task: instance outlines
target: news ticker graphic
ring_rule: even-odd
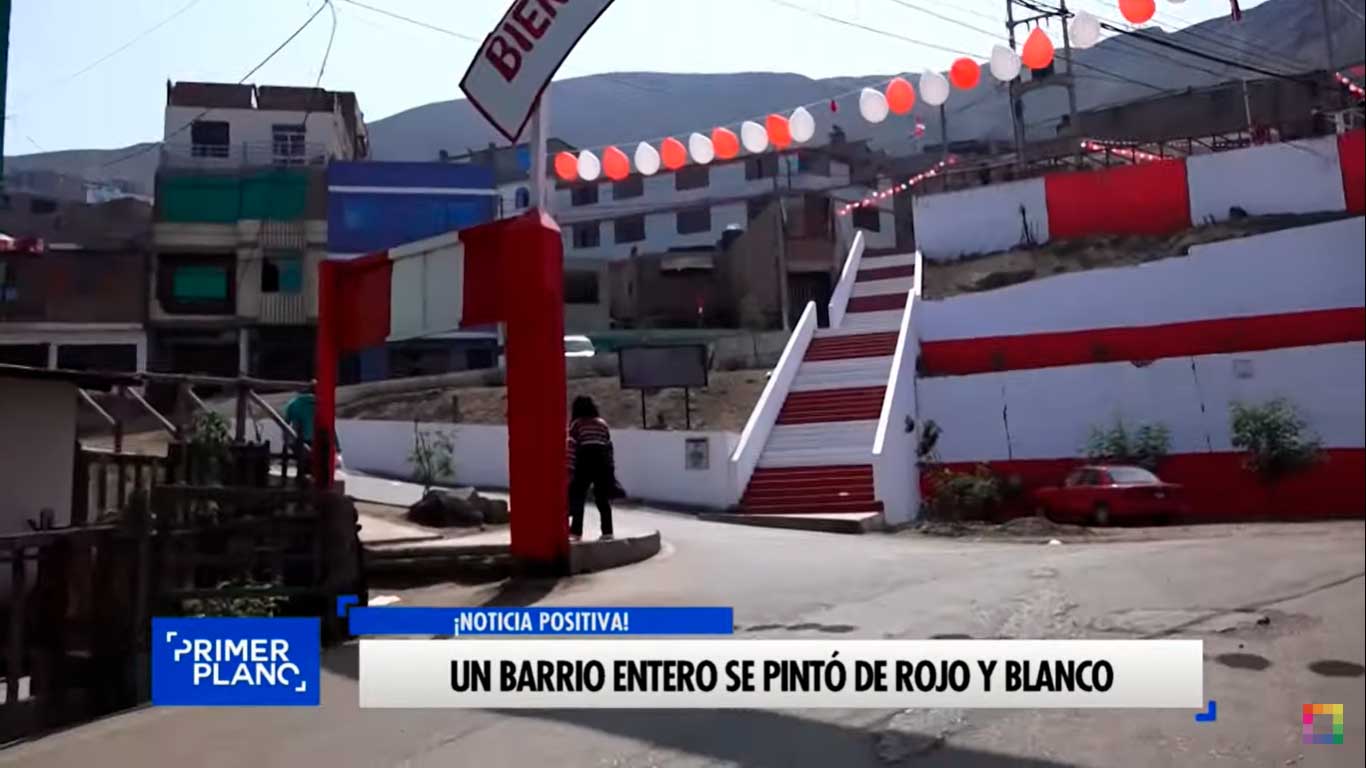
[[[575,635],[579,636],[682,635],[731,635],[734,627],[733,609],[728,607],[630,607],[614,608],[582,607],[511,608],[351,607],[347,613],[351,634],[358,636],[408,635],[472,636],[487,635]]]
[[[318,706],[320,699],[321,624],[319,618],[152,618],[152,704],[159,706]]]
[[[1204,708],[1202,640],[933,640],[593,639],[571,638],[552,640],[426,640],[362,639],[359,660],[360,705],[364,708],[757,708]]]

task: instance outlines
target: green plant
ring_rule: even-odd
[[[454,460],[454,440],[447,432],[438,429],[422,430],[419,423],[414,421],[414,444],[408,458],[414,469],[415,479],[424,486],[424,491],[429,490],[440,481],[452,477],[455,471]]]
[[[1110,428],[1092,427],[1085,450],[1086,455],[1090,461],[1135,465],[1154,471],[1170,451],[1170,431],[1164,424],[1156,423],[1139,425],[1137,429],[1131,429],[1118,417]]]
[[[965,519],[978,519],[986,517],[998,507],[1003,499],[1000,479],[986,465],[980,465],[971,473],[954,472],[948,469],[937,470],[931,477],[932,493],[927,505],[927,516],[934,520],[955,522]]]
[[[1321,452],[1320,440],[1309,428],[1306,421],[1292,402],[1282,396],[1263,403],[1249,405],[1237,402],[1230,403],[1231,445],[1247,454],[1245,465],[1269,482],[1274,482],[1285,475],[1302,469],[1319,460]]]
[[[286,597],[267,594],[273,585],[241,580],[219,583],[218,589],[261,591],[260,595],[249,594],[240,596],[195,598],[183,600],[181,604],[182,614],[188,617],[273,617],[278,615],[287,601]]]
[[[231,426],[227,418],[220,413],[201,411],[193,416],[188,435],[188,449],[203,471],[202,480],[209,482],[221,482],[226,474],[226,468],[231,459],[230,447],[232,442]]]

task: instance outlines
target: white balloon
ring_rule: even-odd
[[[1021,66],[1020,57],[1013,50],[1001,45],[995,45],[993,49],[990,64],[990,70],[995,78],[1002,81],[1011,81],[1019,74]]]
[[[803,107],[798,107],[791,114],[789,118],[789,129],[794,143],[804,143],[812,139],[816,129],[814,118],[810,112]]]
[[[1101,27],[1098,18],[1084,10],[1077,12],[1070,28],[1070,41],[1073,46],[1080,49],[1090,48],[1099,41],[1101,34]]]
[[[927,105],[938,106],[946,102],[950,94],[950,84],[944,76],[931,70],[927,70],[919,77],[919,92],[922,99]]]
[[[601,162],[595,154],[587,150],[582,150],[579,155],[578,169],[580,178],[585,181],[594,181],[599,178],[602,170]]]
[[[861,114],[868,122],[876,124],[885,120],[889,112],[889,107],[885,97],[881,91],[870,88],[864,88],[860,94],[859,109]]]
[[[688,144],[691,157],[695,163],[703,165],[710,163],[714,159],[715,155],[713,143],[708,137],[702,134],[694,132],[690,135]]]
[[[634,154],[634,161],[636,168],[642,175],[649,176],[653,175],[659,171],[661,164],[661,158],[657,150],[650,144],[646,142],[640,142],[637,147]]]
[[[755,154],[762,153],[767,149],[769,141],[766,129],[761,125],[752,121],[744,121],[741,126],[741,142],[746,150]]]

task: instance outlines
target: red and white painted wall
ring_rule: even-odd
[[[1049,174],[1039,178],[915,198],[913,205],[917,246],[927,260],[942,261],[1064,239],[1102,235],[1158,235],[1176,232],[1207,222],[1225,220],[1235,206],[1251,214],[1335,212],[1366,213],[1366,132],[1358,130],[1346,134],[1092,171]]]
[[[1189,255],[1136,266],[1062,275],[995,291],[920,304],[915,319],[921,346],[921,375],[916,384],[918,413],[941,425],[940,458],[952,468],[967,469],[980,462],[1021,478],[1026,488],[1059,482],[1080,460],[1091,427],[1106,427],[1119,418],[1131,425],[1158,421],[1171,431],[1171,454],[1158,471],[1164,479],[1188,486],[1195,514],[1205,519],[1240,519],[1276,516],[1362,516],[1366,511],[1366,222],[1361,217],[1194,247]],[[1321,439],[1328,459],[1271,490],[1259,482],[1230,443],[1229,408],[1232,402],[1258,403],[1279,396],[1289,397]]]

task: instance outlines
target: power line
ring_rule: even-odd
[[[243,84],[267,64],[286,47],[314,21],[330,3],[324,3],[317,8],[301,25],[263,59],[254,66],[236,82],[237,86]],[[213,107],[205,109],[178,128],[165,136],[162,142],[151,142],[136,150],[99,165],[100,169],[115,165],[146,153],[163,145],[165,141],[182,133],[195,123],[213,111]]]
[[[315,88],[320,87],[322,78],[326,69],[334,41],[337,28],[337,17],[335,8],[331,0],[325,0],[325,4],[331,13],[331,26],[327,43],[315,83]]]

